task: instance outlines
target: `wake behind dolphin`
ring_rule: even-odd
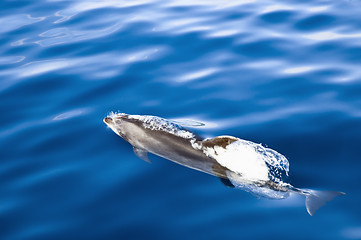
[[[219,177],[223,183],[227,186],[239,188],[249,192],[255,195],[275,199],[282,199],[287,197],[292,193],[297,193],[306,196],[306,207],[309,214],[313,216],[316,210],[335,197],[344,194],[343,192],[329,191],[317,191],[309,189],[302,189],[294,187],[288,182],[289,172],[289,162],[283,155],[271,149],[255,143],[230,136],[220,136],[209,139],[204,139],[192,132],[185,129],[173,121],[154,116],[140,115],[131,115],[123,113],[112,113],[103,120],[113,131],[132,145],[135,153],[138,157],[150,163],[147,154],[149,152],[190,168],[210,174]]]

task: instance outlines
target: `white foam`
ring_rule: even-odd
[[[128,114],[123,113],[119,113],[111,111],[108,115],[107,117],[112,118],[112,119],[118,117],[126,116]]]
[[[281,182],[283,173],[288,176],[289,164],[287,160],[284,156],[273,150],[262,146],[261,144],[257,144],[246,140],[238,139],[238,140],[226,146],[225,148],[221,146],[205,147],[197,143],[193,143],[192,146],[197,149],[201,149],[206,155],[215,159],[218,163],[236,173],[241,175],[243,179],[254,181],[266,181],[271,180],[277,182]],[[271,170],[268,166],[272,166]]]
[[[253,180],[268,180],[268,170],[267,166],[262,158],[255,150],[251,145],[245,144],[243,140],[239,140],[230,144],[224,148],[220,146],[214,146],[213,148],[205,147],[205,153],[213,158],[222,165],[234,172],[240,174],[243,178]]]

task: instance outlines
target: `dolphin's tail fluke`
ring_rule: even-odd
[[[306,206],[308,213],[312,216],[314,215],[317,210],[321,207],[325,205],[325,203],[330,201],[336,197],[341,195],[345,195],[346,194],[342,192],[332,191],[319,191],[307,189],[302,189],[301,192],[306,198]]]

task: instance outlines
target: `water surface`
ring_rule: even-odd
[[[195,1],[45,1],[1,1],[0,6],[0,80],[0,239],[295,239],[361,239],[360,147],[361,137],[361,34],[360,1],[231,1],[227,2]],[[217,178],[180,166],[152,155],[150,165],[140,160],[133,154],[131,146],[107,129],[102,120],[110,111],[156,115],[171,119],[190,119],[205,122],[206,126],[194,130],[205,137],[231,135],[265,145],[283,154],[290,160],[291,183],[297,187],[327,190],[339,190],[348,193],[320,209],[314,217],[308,216],[301,196],[279,201],[256,198],[245,192],[224,187]]]

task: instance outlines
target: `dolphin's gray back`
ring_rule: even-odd
[[[170,133],[159,130],[153,130],[145,128],[141,126],[136,126],[140,130],[144,131],[144,138],[138,140],[141,148],[144,150],[167,159],[184,166],[198,170],[215,176],[227,179],[226,171],[227,169],[221,165],[215,160],[205,155],[201,150],[193,148],[190,140],[179,136],[174,135]],[[199,142],[201,139],[197,137]]]

